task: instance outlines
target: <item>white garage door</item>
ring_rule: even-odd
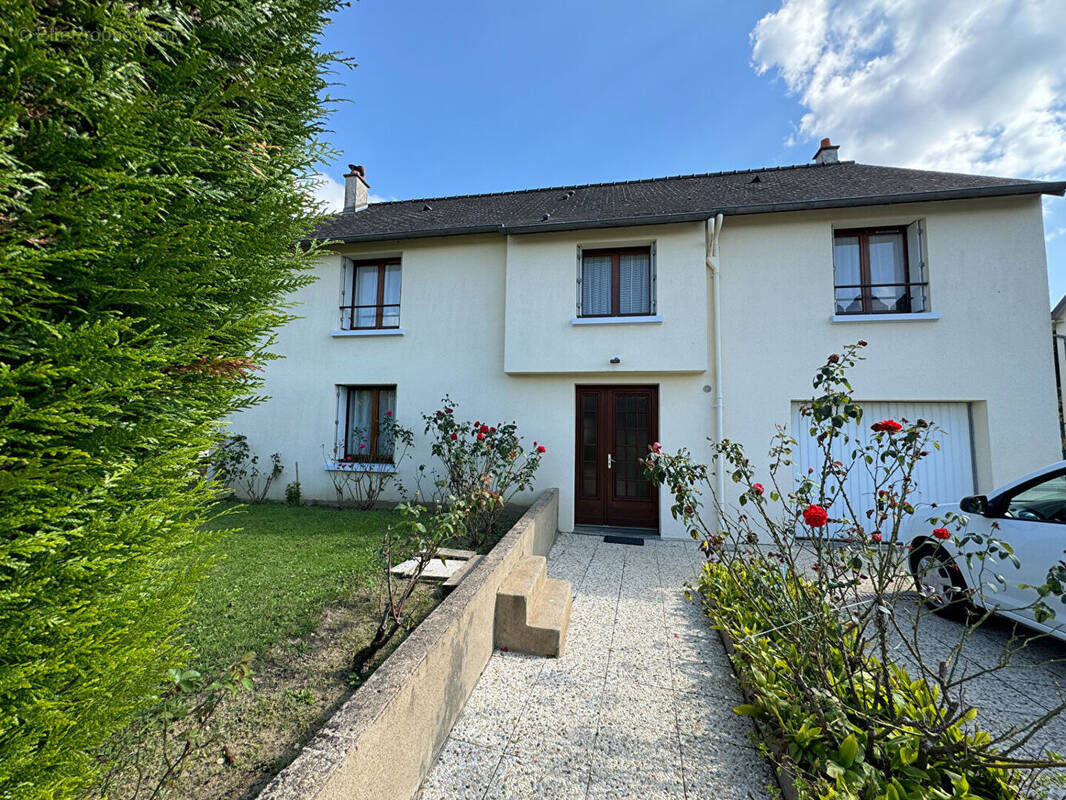
[[[872,436],[870,425],[884,419],[906,419],[912,421],[922,418],[933,422],[940,429],[935,436],[941,449],[929,448],[929,455],[920,462],[915,472],[917,491],[911,498],[912,503],[955,502],[975,491],[971,435],[970,407],[968,403],[862,402],[863,418],[860,426],[850,422],[845,430],[849,435],[865,440]],[[822,454],[817,442],[809,435],[809,419],[804,421],[799,414],[800,403],[792,403],[792,432],[798,443],[795,460],[797,480],[811,468],[820,469]],[[847,489],[849,497],[860,500],[864,509],[873,507],[873,482],[864,469],[857,468],[849,475]],[[834,445],[834,458],[848,464],[852,448],[838,441]]]

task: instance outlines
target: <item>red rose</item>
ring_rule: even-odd
[[[455,441],[458,437],[458,433],[453,432],[450,436],[451,440]]]
[[[393,413],[391,410],[387,410],[386,409],[385,414],[387,417],[391,417]]]
[[[481,434],[485,434],[489,433],[490,427],[487,425],[482,424],[480,427],[480,432]]]
[[[933,536],[938,539],[944,540],[950,538],[951,534],[949,530],[941,527],[942,528],[937,528],[932,531]]]
[[[891,419],[887,419],[876,423],[871,426],[871,429],[876,432],[894,433],[899,431],[902,429],[902,425],[896,421]]]
[[[443,416],[443,412],[440,410],[439,409],[436,413],[436,417],[439,418],[440,418]]]
[[[871,537],[872,541],[877,542],[881,542],[882,540],[882,534],[878,533],[874,532],[876,533],[871,534]]]
[[[495,433],[497,432],[497,428],[495,427],[491,427],[490,430],[491,433]]]
[[[760,483],[756,483],[751,486],[753,492],[757,495],[762,496],[764,493],[764,486]]]
[[[546,451],[546,447],[542,445],[538,445],[540,446],[537,446],[537,452],[541,454],[545,453]]]
[[[481,425],[480,421],[475,421],[474,426],[477,427]]]
[[[443,411],[447,414],[451,414],[453,413],[453,409],[451,408],[447,408]]]
[[[828,522],[828,515],[825,509],[817,505],[811,504],[803,513],[803,518],[807,525],[813,528],[823,527]]]
[[[477,435],[477,438],[480,442],[480,440],[484,440],[485,436],[484,434],[479,432]]]

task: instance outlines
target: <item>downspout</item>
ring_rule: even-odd
[[[719,239],[724,220],[724,215],[720,213],[706,220],[705,240],[706,254],[706,264],[712,275],[712,304],[714,351],[714,379],[715,393],[714,406],[715,428],[715,441],[720,443],[724,436],[724,399],[722,369],[722,360],[720,286]],[[725,478],[724,473],[724,460],[720,451],[715,457],[716,490],[718,503],[724,503]]]

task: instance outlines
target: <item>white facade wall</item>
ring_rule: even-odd
[[[834,210],[727,218],[721,238],[725,411],[726,436],[745,443],[751,457],[765,453],[776,423],[788,422],[790,401],[810,399],[813,370],[828,354],[862,338],[868,342],[864,361],[851,374],[857,399],[883,401],[961,401],[974,403],[974,443],[978,490],[983,492],[1058,459],[1056,394],[1047,338],[1047,276],[1039,197],[1026,197]],[[908,223],[919,218],[925,219],[931,309],[942,317],[929,321],[832,322],[833,274],[831,264],[832,228]]]
[[[334,498],[321,453],[336,440],[337,384],[397,384],[397,420],[415,430],[417,446],[401,477],[411,488],[418,463],[433,464],[419,414],[435,410],[445,392],[458,402],[460,417],[492,422],[515,419],[523,436],[547,445],[537,484],[560,487],[560,529],[572,530],[575,456],[574,386],[595,383],[659,385],[659,438],[669,450],[683,445],[705,460],[714,426],[710,293],[702,223],[519,236],[482,235],[347,246],[318,264],[316,282],[294,295],[298,319],[280,331],[275,351],[286,357],[268,364],[264,391],[272,399],[237,416],[232,425],[260,455],[279,451],[287,468],[273,495],[280,498],[298,460],[304,497],[329,502]],[[976,463],[981,491],[1059,458],[1053,365],[1047,353],[1046,270],[1039,198],[1032,197],[726,218],[720,243],[725,436],[746,443],[751,457],[760,464],[776,424],[789,424],[791,402],[811,396],[810,376],[826,355],[859,338],[868,340],[867,360],[853,375],[858,398],[870,400],[961,401],[974,403]],[[833,323],[832,227],[903,223],[925,218],[932,310],[942,313],[939,320]],[[653,243],[655,248],[659,323],[572,325],[577,299],[577,247]],[[357,258],[383,254],[402,257],[401,335],[330,337],[337,326],[342,263],[341,253]],[[669,494],[659,502],[662,535],[684,535],[669,515]]]

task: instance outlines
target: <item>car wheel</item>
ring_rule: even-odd
[[[928,542],[914,549],[910,559],[910,567],[921,602],[932,611],[947,618],[963,621],[970,616],[972,609],[968,600],[968,588],[961,571],[947,552],[937,545]]]

